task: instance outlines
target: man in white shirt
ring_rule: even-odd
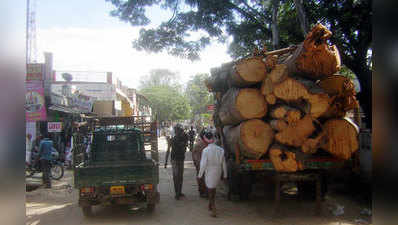
[[[216,188],[223,174],[224,179],[228,178],[227,177],[227,168],[224,155],[224,149],[218,146],[214,142],[214,136],[212,132],[208,132],[204,135],[204,139],[209,145],[203,150],[201,160],[200,166],[200,170],[198,176],[200,179],[205,173],[205,182],[208,189],[209,201],[209,210],[212,211],[212,216],[215,217],[217,216],[215,202]]]

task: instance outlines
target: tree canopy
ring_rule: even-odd
[[[151,104],[152,108],[155,112],[157,116],[159,121],[172,120],[177,120],[186,119],[190,117],[190,106],[187,98],[182,92],[180,87],[177,81],[178,75],[175,73],[166,69],[157,69],[149,71],[149,75],[141,77],[140,93],[147,97]]]
[[[338,46],[343,63],[358,76],[361,86],[361,91],[359,99],[367,115],[367,123],[371,126],[371,69],[369,65],[369,53],[371,49],[372,39],[372,0],[261,0],[257,1],[247,0],[168,0],[164,1],[156,0],[108,0],[117,8],[110,13],[134,26],[142,26],[139,36],[133,43],[133,47],[137,49],[155,53],[165,51],[169,54],[194,60],[199,58],[200,51],[214,41],[223,42],[227,41],[228,37],[232,37],[228,52],[232,57],[237,58],[248,55],[255,49],[265,45],[269,49],[297,44],[304,39],[304,35],[310,27],[319,22],[323,23],[333,32],[332,43]],[[156,27],[149,27],[151,20],[151,15],[147,15],[147,9],[155,5],[160,5],[162,9],[170,11],[171,17]]]
[[[187,97],[189,101],[193,115],[199,115],[203,114],[207,112],[207,106],[211,104],[214,104],[214,100],[211,94],[208,92],[204,82],[207,77],[208,79],[209,75],[207,74],[197,74],[191,78],[188,82],[186,86],[185,94]]]

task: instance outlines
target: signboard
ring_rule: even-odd
[[[27,68],[26,81],[32,81],[36,80],[40,81],[43,80],[44,64],[34,63],[36,64],[27,64]]]
[[[30,122],[37,121],[44,121],[47,119],[46,112],[45,103],[44,92],[43,83],[40,81],[30,81],[26,83],[25,109],[26,121]]]
[[[207,111],[214,111],[215,107],[215,106],[213,103],[212,105],[208,105],[207,107]]]
[[[48,122],[47,124],[47,128],[48,132],[61,132],[62,130],[62,122]]]
[[[91,97],[79,93],[72,95],[72,103],[71,105],[81,112],[92,112],[92,110],[94,99]]]

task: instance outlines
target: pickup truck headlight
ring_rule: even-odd
[[[141,185],[141,189],[144,190],[152,190],[153,189],[153,185],[151,184],[143,184],[145,185]]]

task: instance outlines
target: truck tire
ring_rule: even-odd
[[[82,208],[83,215],[86,217],[91,217],[93,216],[92,207],[91,205],[86,206],[88,205],[80,207]]]

